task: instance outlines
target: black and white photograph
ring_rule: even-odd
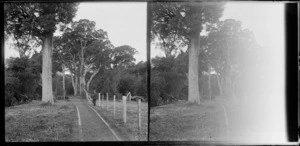
[[[147,2],[83,2],[81,3],[4,3],[5,25],[5,142],[42,142],[65,141],[148,141],[148,111],[146,54]]]
[[[284,3],[264,2],[152,2],[150,7],[151,39],[151,87],[149,131],[149,141],[191,141],[236,142],[243,144],[281,143],[287,141],[287,134],[285,116],[285,50],[284,7]]]
[[[0,29],[3,81],[3,119],[4,143],[9,144],[19,143],[40,144],[63,144],[71,142],[75,144],[148,145],[220,145],[279,145],[296,144],[299,140],[300,104],[299,79],[300,71],[299,32],[299,3],[279,1],[244,1],[172,0],[127,0],[57,1],[32,0],[28,1],[0,2],[2,25]]]

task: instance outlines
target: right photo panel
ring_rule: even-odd
[[[150,14],[148,20],[150,26],[151,42],[151,61],[150,100],[149,141],[204,141],[225,143],[230,142],[259,144],[264,143],[281,143],[287,141],[285,114],[285,38],[284,3],[264,2],[149,2]]]

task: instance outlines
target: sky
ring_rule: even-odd
[[[136,49],[139,52],[134,56],[136,59],[136,64],[140,61],[146,61],[146,39],[147,17],[147,4],[144,2],[122,2],[124,3],[116,2],[91,2],[89,3],[81,3],[78,10],[77,15],[74,20],[77,21],[81,19],[87,19],[92,20],[96,22],[96,27],[103,30],[107,31],[109,39],[115,47],[123,45],[128,45]]]

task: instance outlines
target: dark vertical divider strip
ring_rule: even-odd
[[[0,48],[1,50],[1,72],[2,70],[1,75],[2,73],[1,80],[0,78],[2,84],[3,84],[2,88],[1,93],[2,97],[5,97],[4,87],[5,89],[5,87],[3,83],[4,83],[5,78],[4,75],[5,71],[4,67],[5,69],[4,61],[5,57],[4,56],[4,3],[0,2],[0,23],[1,21],[0,28],[0,34],[1,44],[0,42],[1,46]],[[3,108],[1,112],[4,115],[2,116],[3,118],[5,114],[5,98],[2,98],[2,104]],[[4,121],[5,123],[4,117],[3,120],[1,120],[1,131],[4,131],[5,126]],[[1,138],[1,141],[5,141],[5,137],[3,135]]]
[[[297,119],[298,115],[297,113],[298,109],[298,94],[297,90],[299,85],[297,80],[295,79],[297,78],[299,69],[298,68],[298,44],[297,46],[298,38],[298,34],[297,36],[298,31],[297,20],[298,20],[297,3],[288,3],[286,4],[285,5],[285,31],[286,57],[286,111],[287,119],[286,117],[287,123],[288,141],[292,142],[296,142],[298,139],[298,123],[297,125],[298,117]]]

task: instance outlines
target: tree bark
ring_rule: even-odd
[[[74,96],[77,96],[77,92],[76,94],[77,90],[77,85],[75,83],[75,78],[74,80],[75,76],[76,75],[71,75],[71,80],[74,93]]]
[[[188,100],[189,102],[193,102],[199,104],[200,104],[200,101],[201,97],[199,93],[198,75],[198,50],[200,43],[199,45],[199,29],[196,29],[197,31],[192,35],[190,41],[191,39],[189,50],[189,65],[188,72],[189,76],[188,83],[189,84],[188,89]]]
[[[54,103],[52,85],[52,52],[53,38],[53,34],[48,34],[43,41],[43,45],[42,48],[43,54],[42,59],[43,57],[42,70],[42,101],[45,102],[49,102],[52,104]]]
[[[87,90],[89,91],[90,84],[93,79],[98,73],[100,69],[98,68],[91,76],[88,81],[87,84]]]
[[[219,93],[221,97],[223,95],[223,91],[221,82],[220,75],[217,75],[218,86],[219,90],[220,93]]]
[[[80,78],[79,76],[80,80],[79,78],[80,82],[80,87],[79,85],[80,91],[79,90],[80,94],[81,95],[82,95],[83,87],[84,87],[83,84],[83,79],[85,75],[84,74],[85,70],[84,66],[85,68],[84,55],[84,48],[81,44],[81,50],[80,63],[81,61],[80,66]]]
[[[78,94],[78,78],[75,74],[71,76],[72,84],[74,92],[74,96],[77,96]]]
[[[208,77],[208,89],[209,95],[210,101],[212,97],[212,93],[211,80],[211,75],[209,70]]]
[[[63,95],[65,101],[66,92],[65,87],[65,68],[64,64],[62,64],[62,68],[63,78],[63,82],[62,80],[63,84]]]

